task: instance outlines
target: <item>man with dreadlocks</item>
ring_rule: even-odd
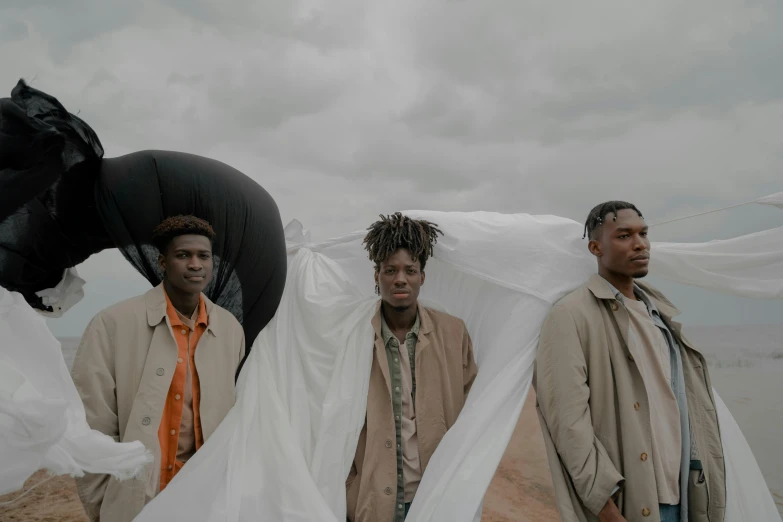
[[[419,290],[425,280],[424,269],[440,231],[435,224],[396,213],[372,224],[363,242],[375,267],[376,292],[381,298],[372,323],[375,331],[366,420],[358,442],[356,456],[346,483],[348,519],[353,522],[401,522],[405,518],[427,464],[447,430],[456,422],[477,372],[470,337],[463,321],[450,315],[427,308],[418,303]]]
[[[585,227],[590,252],[597,258],[598,272],[586,284],[557,302],[541,329],[534,380],[539,417],[544,434],[560,514],[564,522],[606,521],[721,522],[724,518],[726,492],[722,445],[710,380],[705,359],[682,334],[681,325],[671,319],[680,312],[658,291],[638,280],[647,275],[650,252],[648,229],[640,211],[630,203],[614,200],[597,206],[589,214]]]
[[[90,520],[130,521],[168,484],[187,461],[213,433],[235,402],[235,374],[245,351],[243,328],[232,314],[211,302],[202,292],[211,280],[213,271],[212,248],[215,232],[207,222],[193,216],[174,216],[163,221],[154,231],[153,242],[158,251],[163,282],[143,295],[116,304],[98,313],[86,329],[73,364],[72,378],[83,401],[89,426],[120,441],[140,441],[155,455],[155,463],[142,477],[121,482],[106,475],[87,475],[77,479],[79,494]]]

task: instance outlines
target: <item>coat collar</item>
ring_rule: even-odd
[[[636,279],[635,284],[646,293],[661,315],[668,320],[682,313],[660,292],[647,284]],[[618,300],[617,293],[610,283],[598,274],[594,274],[588,281],[586,286],[597,299],[608,300]]]
[[[155,327],[167,318],[167,302],[165,293],[163,287],[163,282],[158,285],[144,294],[144,300],[146,305],[147,317],[149,326]],[[207,331],[210,331],[213,335],[217,336],[219,319],[215,311],[216,307],[202,292],[201,296],[205,304],[208,320]]]

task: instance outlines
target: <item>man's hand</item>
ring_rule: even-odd
[[[622,515],[613,500],[610,498],[604,507],[598,515],[599,521],[602,522],[628,522]]]

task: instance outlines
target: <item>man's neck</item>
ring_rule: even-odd
[[[637,299],[634,292],[634,279],[635,278],[612,273],[599,269],[599,275],[605,279],[625,297],[631,300],[635,300]]]
[[[400,332],[403,336],[412,329],[415,323],[418,311],[418,302],[404,309],[397,309],[382,301],[382,313],[388,327],[399,339]]]
[[[171,285],[168,281],[164,280],[164,288],[169,299],[176,310],[185,317],[191,317],[199,305],[200,293],[192,294],[188,293],[184,293]]]

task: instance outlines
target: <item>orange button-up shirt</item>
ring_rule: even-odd
[[[161,454],[160,490],[162,491],[185,463],[177,459],[180,431],[182,424],[184,403],[187,395],[192,396],[193,425],[195,449],[199,449],[203,444],[199,412],[200,388],[194,356],[197,345],[208,324],[208,317],[203,296],[199,301],[197,318],[192,329],[183,322],[166,294],[167,313],[178,348],[178,360],[166,400],[158,432]],[[184,393],[190,372],[191,393]]]

